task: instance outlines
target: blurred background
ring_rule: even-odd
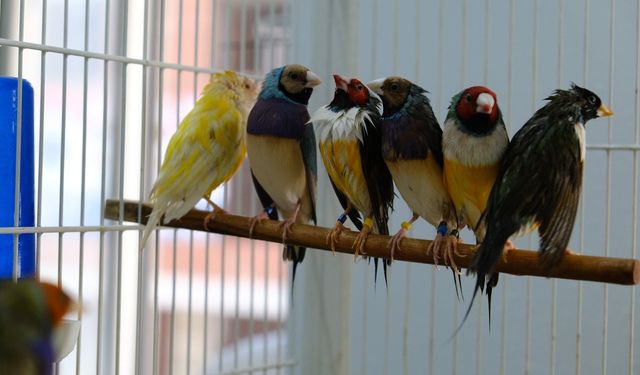
[[[399,74],[426,88],[439,121],[443,122],[451,96],[467,86],[482,84],[493,88],[512,136],[555,88],[567,88],[572,81],[596,92],[616,113],[610,120],[594,120],[587,125],[588,150],[583,197],[570,247],[585,254],[636,258],[640,228],[638,217],[640,130],[640,5],[636,2],[574,0],[518,2],[514,0],[452,1],[308,0],[0,0],[0,74],[23,77],[33,85],[35,98],[36,241],[39,276],[63,286],[83,304],[81,336],[73,353],[58,365],[59,374],[205,374],[413,374],[417,373],[638,374],[637,288],[503,275],[494,293],[491,332],[488,328],[486,298],[478,299],[464,328],[452,337],[467,307],[474,280],[462,278],[466,301],[457,301],[450,270],[397,262],[392,265],[388,289],[380,279],[374,286],[373,266],[350,256],[311,250],[298,271],[294,293],[290,293],[290,265],[281,262],[281,245],[176,229],[161,229],[142,255],[137,251],[141,226],[102,219],[105,198],[146,200],[171,134],[192,106],[212,72],[231,68],[259,78],[272,68],[294,61],[309,67],[326,81],[312,95],[310,112],[329,102],[333,93],[332,72],[367,80]],[[246,164],[231,181],[214,192],[214,200],[230,212],[250,216],[260,211]],[[340,211],[324,169],[319,167],[319,225],[331,226]],[[395,232],[410,212],[399,198],[389,228]],[[410,234],[430,240],[436,234],[431,226],[420,220]],[[518,239],[518,248],[537,249],[537,237]],[[471,232],[465,231],[463,241],[473,243]]]

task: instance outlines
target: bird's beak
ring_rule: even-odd
[[[606,117],[611,116],[615,113],[605,105],[603,104],[601,104],[597,111],[597,116],[600,117]]]
[[[334,74],[333,76],[335,83],[337,89],[340,89],[346,92],[348,91],[348,80],[347,78],[337,74]]]
[[[386,78],[380,78],[367,83],[368,87],[377,94],[381,96],[385,94],[384,93],[382,87]]]
[[[492,111],[493,107],[495,104],[495,100],[492,95],[491,95],[487,93],[482,93],[477,97],[476,102],[476,112],[479,113],[490,114]]]
[[[312,88],[318,85],[322,82],[318,76],[316,74],[309,70],[306,74],[306,79],[307,83],[305,84],[305,88]]]

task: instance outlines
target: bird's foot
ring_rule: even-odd
[[[333,253],[334,256],[335,254],[335,250],[336,244],[340,235],[343,231],[347,229],[340,221],[337,221],[335,225],[330,231],[328,235],[326,237],[326,244],[329,245]]]
[[[392,261],[394,258],[395,250],[400,251],[400,244],[403,238],[406,237],[408,231],[406,229],[402,228],[388,241],[387,246],[390,251],[390,257]]]
[[[581,255],[581,254],[572,250],[568,248],[566,248],[565,251],[565,255]]]
[[[291,231],[291,227],[295,222],[295,217],[291,217],[286,220],[280,223],[279,225],[282,229],[283,230],[282,239],[282,243],[286,243],[288,233]]]
[[[249,237],[252,238],[253,236],[253,232],[257,224],[265,220],[269,219],[269,215],[264,211],[259,214],[251,218],[249,224],[250,224],[249,229]]]
[[[513,251],[511,250],[516,250],[516,247],[512,240],[507,240],[503,248],[502,258],[505,263],[507,262],[507,256],[508,252]]]
[[[372,227],[365,224],[354,242],[352,248],[355,249],[354,256],[355,261],[359,255],[365,255],[366,253],[364,249],[367,237],[372,232]]]
[[[209,223],[215,220],[215,217],[220,214],[226,214],[225,210],[219,206],[213,203],[211,203],[213,207],[213,211],[205,216],[203,224],[205,229],[208,230],[209,228]]]
[[[450,267],[454,273],[459,274],[460,270],[455,261],[455,257],[464,257],[465,255],[458,252],[457,247],[459,240],[456,230],[447,236],[439,232],[429,248],[433,255],[434,263],[437,267],[439,263],[439,260],[442,256],[444,265]]]

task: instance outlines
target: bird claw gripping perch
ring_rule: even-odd
[[[405,237],[412,226],[412,223],[408,221],[403,221],[401,224],[401,228],[388,242],[387,247],[390,248],[390,257],[392,261],[394,258],[395,251],[401,251],[400,246],[401,240]]]
[[[257,224],[269,218],[272,214],[276,207],[272,206],[268,206],[259,214],[255,216],[250,219],[249,236],[251,239],[253,236],[253,232]]]
[[[206,230],[210,229],[209,228],[209,223],[215,220],[216,216],[220,214],[226,214],[226,210],[225,210],[219,206],[207,199],[208,203],[212,205],[213,209],[213,211],[205,216],[203,225]]]
[[[326,244],[329,245],[334,255],[335,255],[335,249],[336,243],[340,234],[347,228],[343,224],[345,223],[347,216],[346,212],[340,215],[337,219],[335,226],[334,226],[326,237]]]
[[[366,218],[363,223],[362,229],[353,244],[352,248],[355,249],[354,256],[355,261],[359,255],[365,255],[364,247],[368,236],[371,232],[373,227],[373,220],[370,218]]]

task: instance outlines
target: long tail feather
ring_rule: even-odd
[[[143,233],[142,238],[140,242],[139,249],[141,251],[143,250],[151,234],[156,228],[159,224],[162,217],[164,213],[164,210],[157,209],[158,206],[156,205],[153,210],[149,217]]]

